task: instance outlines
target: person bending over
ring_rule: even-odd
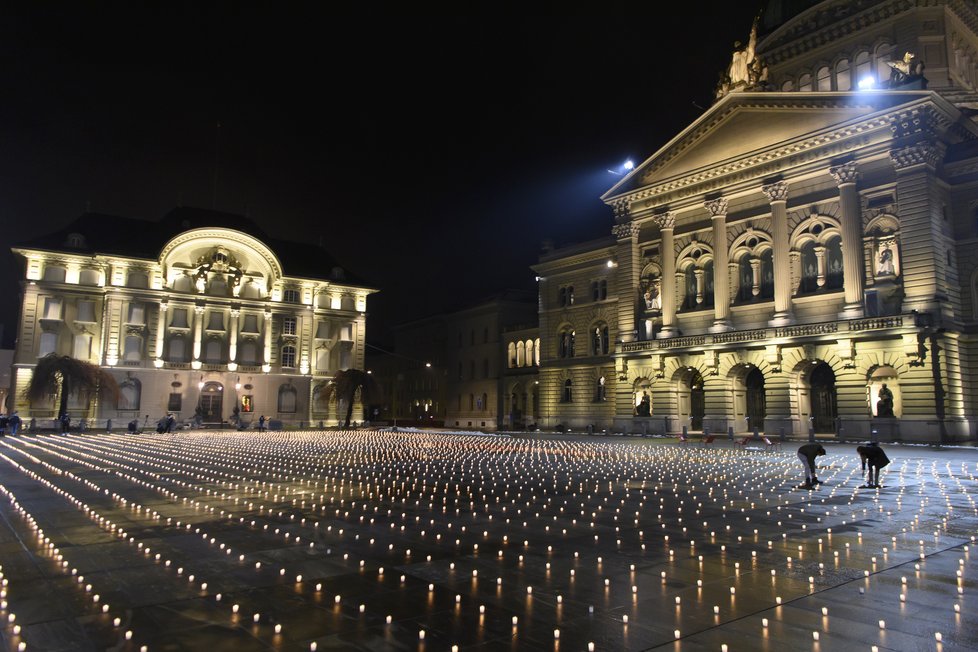
[[[802,446],[798,449],[798,458],[802,462],[806,476],[806,482],[800,488],[807,489],[811,489],[822,483],[817,477],[815,460],[817,456],[827,455],[825,449],[819,444],[810,443]]]

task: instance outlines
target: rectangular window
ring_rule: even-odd
[[[283,367],[293,368],[295,365],[296,351],[294,347],[290,346],[285,346],[282,350],[282,358],[281,363]]]
[[[129,309],[127,319],[127,324],[140,325],[145,325],[145,309],[144,304],[134,302],[129,304]]]
[[[171,323],[171,327],[178,328],[188,328],[187,309],[174,309]]]
[[[95,323],[95,312],[94,308],[95,304],[94,301],[80,300],[78,303],[78,315],[75,321],[87,323]]]
[[[217,310],[213,310],[209,312],[207,330],[220,331],[224,331],[224,316],[222,312]]]
[[[318,339],[327,339],[331,336],[329,334],[330,330],[329,326],[329,322],[325,321],[319,321],[317,324],[315,337]]]
[[[47,298],[45,300],[43,318],[51,320],[60,320],[62,312],[62,300],[59,298]]]
[[[296,335],[297,318],[293,317],[283,317],[283,335]]]
[[[253,314],[245,314],[243,324],[241,331],[248,333],[258,333],[257,315]]]
[[[283,301],[289,303],[300,303],[300,291],[297,289],[285,289],[283,292]]]
[[[170,393],[168,400],[168,408],[167,408],[169,412],[180,412],[182,405],[182,395],[179,393]]]

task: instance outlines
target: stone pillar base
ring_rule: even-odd
[[[863,306],[860,304],[846,304],[838,315],[840,319],[859,319],[863,318],[865,314]]]
[[[775,313],[772,319],[768,322],[768,326],[775,327],[789,326],[795,323],[794,315],[790,312],[783,312],[779,313]]]
[[[672,326],[663,326],[660,330],[656,337],[658,339],[666,339],[677,336],[680,334],[678,329]]]
[[[709,327],[709,332],[714,333],[720,333],[727,332],[735,330],[735,327],[731,324],[729,320],[715,320],[712,326]]]

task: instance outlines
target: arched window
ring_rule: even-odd
[[[192,280],[191,277],[185,274],[181,274],[174,279],[173,286],[173,290],[179,292],[191,292],[193,288]]]
[[[636,380],[633,386],[634,411],[636,416],[651,416],[652,412],[651,399],[651,382],[646,378],[641,378]]]
[[[773,299],[774,293],[773,250],[767,249],[760,255],[760,299]]]
[[[606,391],[606,380],[604,376],[600,376],[596,381],[595,386],[595,393],[594,402],[602,402],[607,400]]]
[[[539,366],[540,364],[541,353],[540,348],[540,339],[536,338],[534,342],[534,362],[535,366]]]
[[[228,286],[226,281],[223,277],[215,276],[210,281],[207,287],[207,294],[214,296],[227,296],[228,292]]]
[[[534,342],[532,339],[526,341],[525,345],[526,353],[526,366],[533,366],[535,363],[535,354]]]
[[[128,273],[126,286],[133,288],[141,288],[143,289],[148,288],[148,273],[142,270],[133,270]]]
[[[575,356],[575,331],[569,327],[565,327],[560,333],[558,337],[558,357],[563,358],[571,358]]]
[[[514,342],[510,342],[508,345],[508,367],[513,368],[517,366],[516,346]],[[461,370],[459,374],[461,377]]]
[[[805,293],[815,292],[818,288],[818,260],[815,251],[817,244],[813,241],[808,241],[802,246],[801,253],[801,279],[798,292]]]
[[[851,88],[850,71],[848,59],[841,59],[836,65],[835,71],[836,81],[836,89],[840,91],[849,91]]]
[[[855,84],[857,88],[864,79],[872,77],[872,65],[869,53],[865,51],[858,53],[854,59],[855,65]]]
[[[599,323],[593,327],[591,332],[590,355],[607,355],[609,352],[609,330],[607,325],[603,323]]]
[[[525,348],[524,343],[521,341],[516,344],[517,367],[521,367],[525,366]]]
[[[89,269],[82,269],[80,273],[79,282],[82,285],[87,285],[94,286],[99,284],[100,274],[99,270]]]
[[[843,257],[840,237],[832,237],[826,244],[825,260],[826,268],[826,276],[825,287],[828,289],[837,289],[843,287]]]
[[[811,74],[806,72],[807,73],[802,74],[799,80],[799,91],[803,92],[812,91],[812,78]]]
[[[829,66],[824,66],[817,69],[816,74],[816,90],[821,91],[832,91],[831,76],[831,72]]]
[[[712,261],[707,261],[703,266],[703,286],[701,307],[714,307],[714,265]]]
[[[876,75],[876,79],[881,82],[890,78],[890,68],[887,63],[891,58],[891,53],[894,47],[889,44],[880,44],[875,51]]]
[[[66,268],[64,267],[53,265],[45,265],[43,279],[45,281],[64,283],[66,278]]]
[[[738,265],[739,288],[737,296],[737,302],[743,302],[751,301],[755,297],[754,288],[754,274],[753,267],[751,263],[751,256],[745,255],[740,258]]]
[[[791,92],[795,90],[793,80],[787,80],[782,83],[781,90],[785,92]]]
[[[292,413],[296,412],[297,400],[297,393],[295,388],[290,384],[280,386],[278,393],[278,412],[283,413]]]
[[[562,397],[561,401],[567,403],[572,402],[572,383],[571,379],[567,379],[564,383]]]
[[[695,270],[694,266],[691,265],[684,270],[684,299],[682,305],[683,310],[691,310],[697,308],[697,303],[696,298],[697,290]]]
[[[117,405],[117,410],[138,410],[140,407],[141,393],[141,384],[139,380],[134,378],[128,378],[119,384],[119,391]]]
[[[294,368],[296,360],[296,350],[294,346],[290,345],[286,345],[282,347],[281,354],[281,366],[283,367]]]

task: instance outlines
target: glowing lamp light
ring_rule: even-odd
[[[874,89],[876,86],[876,79],[872,75],[868,75],[861,78],[857,83],[857,87],[861,90],[865,90]]]
[[[623,164],[623,168],[626,170],[630,170],[634,169],[634,164],[632,160],[631,159],[627,159]]]

